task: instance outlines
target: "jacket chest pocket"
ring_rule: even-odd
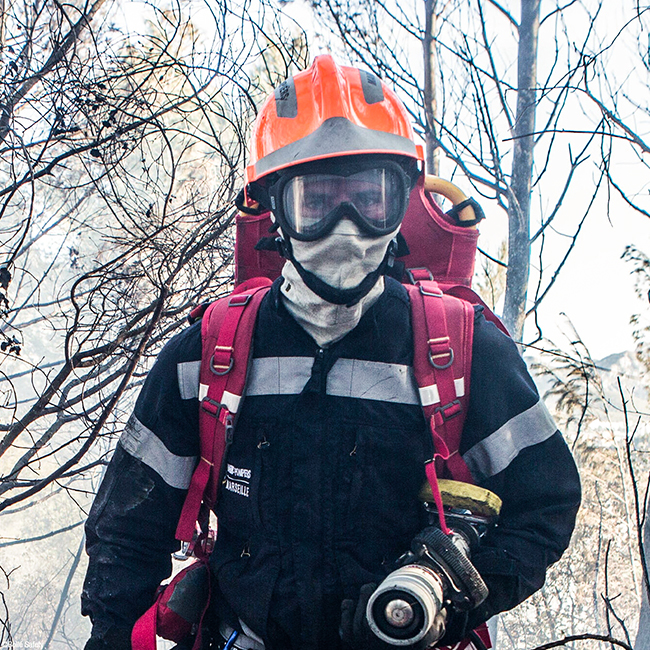
[[[274,446],[264,432],[259,437],[255,451],[254,472],[252,486],[252,514],[255,527],[260,528],[273,517],[275,510],[275,485],[273,456]]]
[[[358,427],[355,446],[347,459],[343,459],[346,477],[342,484],[347,488],[349,505],[346,525],[353,537],[400,540],[408,539],[419,530],[422,520],[422,506],[417,496],[425,477],[424,467],[425,449],[422,436],[410,430],[395,428]]]
[[[273,475],[271,457],[272,444],[266,431],[259,431],[251,440],[249,444],[234,444],[229,453],[222,482],[218,509],[219,525],[224,526],[237,536],[247,538],[261,526],[264,519],[262,513],[270,507],[268,494],[273,492]]]

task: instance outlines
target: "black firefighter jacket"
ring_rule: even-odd
[[[264,639],[268,650],[334,650],[339,647],[340,602],[347,597],[356,599],[362,584],[381,581],[427,521],[417,495],[425,479],[424,462],[432,457],[432,440],[424,420],[412,374],[413,348],[407,292],[398,283],[386,278],[386,289],[352,332],[322,351],[282,306],[277,281],[260,306],[247,387],[229,454],[218,509],[218,538],[211,562],[218,586],[216,608],[235,625],[238,618]],[[492,530],[474,561],[490,589],[489,599],[472,616],[475,625],[499,612],[512,608],[542,586],[547,567],[558,559],[569,543],[580,498],[579,480],[573,458],[538,394],[514,343],[476,311],[470,398],[460,451],[477,483],[497,493],[504,500],[499,526]],[[147,379],[103,481],[86,525],[89,566],[82,597],[83,612],[93,620],[93,635],[102,637],[111,626],[128,629],[150,604],[157,585],[171,573],[170,553],[179,548],[173,534],[199,452],[198,407],[201,348],[200,323],[175,336],[163,349]]]

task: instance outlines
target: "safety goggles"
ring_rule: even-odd
[[[343,217],[354,221],[362,232],[369,236],[381,236],[394,231],[402,221],[407,208],[412,181],[400,165],[389,160],[373,166],[341,165],[344,169],[326,170],[331,173],[317,172],[288,174],[283,176],[268,190],[272,209],[284,233],[293,238],[304,241],[316,240],[328,234]]]

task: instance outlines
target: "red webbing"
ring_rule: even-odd
[[[227,374],[216,375],[209,369],[216,346],[218,358],[214,366],[220,371],[229,366],[230,354],[225,359],[222,353],[228,342],[232,343],[244,307],[229,309],[230,296],[219,300],[208,307],[202,321],[203,355],[201,365],[201,383],[205,383],[207,378],[210,382],[209,397],[220,403],[227,381]],[[216,412],[211,416],[201,408],[199,416],[200,424],[200,446],[201,454],[199,462],[193,474],[176,530],[176,538],[182,541],[191,542],[193,537],[201,503],[212,472],[213,449],[217,437],[221,437],[220,422]],[[218,333],[218,342],[212,343],[215,337],[210,335],[210,331]]]
[[[229,399],[239,400],[244,392],[257,315],[261,302],[268,290],[271,281],[267,280],[264,285],[246,292],[250,296],[245,303],[240,302],[240,294],[231,297],[226,319],[219,331],[217,346],[232,347],[231,369],[225,377],[225,387],[221,381],[215,381],[209,366],[204,360],[201,373],[206,379],[201,381],[208,386],[206,404],[225,401],[224,392],[228,391]],[[226,426],[233,427],[233,419],[239,405],[235,405],[231,412],[224,406],[216,419],[202,408],[200,414],[200,430],[208,432],[208,441],[201,433],[203,453],[209,449],[207,457],[211,461],[213,468],[205,496],[210,506],[216,502],[222,461],[228,444]],[[229,322],[230,313],[237,314],[236,322]],[[210,433],[211,427],[216,433]]]
[[[473,478],[458,451],[467,403],[467,397],[457,398],[455,379],[462,378],[468,388],[471,369],[471,348],[473,325],[473,308],[460,300],[444,296],[435,281],[421,280],[416,286],[406,285],[410,297],[414,343],[414,374],[419,388],[437,386],[439,402],[423,406],[424,414],[430,428],[434,447],[434,462],[427,463],[425,469],[440,518],[441,529],[448,535],[449,531],[446,525],[438,483],[437,469],[441,470],[439,460],[455,480],[473,483]]]
[[[420,388],[433,385],[436,382],[433,374],[433,368],[429,362],[428,357],[428,336],[423,297],[417,286],[409,285],[404,285],[409,294],[411,310],[414,350],[414,372],[417,384]]]
[[[131,636],[131,645],[133,650],[156,650],[156,621],[159,602],[162,595],[162,590],[155,602],[136,622],[133,628]]]
[[[425,471],[434,499],[436,505],[440,528],[445,535],[451,535],[451,530],[447,527],[442,498],[439,487],[436,469],[435,468],[435,463],[433,460],[425,464]]]
[[[211,464],[202,456],[193,474],[183,506],[176,531],[176,539],[191,543],[196,529],[196,523],[203,498],[203,495],[209,479],[211,471]]]
[[[449,359],[447,349],[453,351],[454,361],[449,367],[433,368],[434,382],[437,386],[440,398],[440,405],[432,407],[434,426],[443,438],[449,451],[447,457],[442,459],[448,471],[455,480],[473,483],[473,478],[459,452],[465,413],[467,406],[471,373],[471,351],[474,316],[473,308],[469,303],[447,296],[423,295],[429,349],[437,365],[446,365]],[[436,294],[439,289],[436,283],[427,281],[419,283],[420,289],[428,294]],[[457,397],[455,380],[462,378],[464,383],[464,397]]]
[[[456,391],[454,381],[454,370],[459,366],[459,359],[454,363],[449,363],[455,354],[461,354],[464,350],[454,350],[451,344],[448,323],[447,310],[456,306],[455,302],[445,304],[442,292],[436,283],[432,281],[424,281],[417,284],[423,299],[425,330],[427,334],[427,348],[435,384],[437,385],[440,398],[440,406],[450,404],[456,400]],[[434,423],[439,427],[444,423],[440,421],[439,411],[433,411],[438,414],[438,420]],[[445,437],[448,448],[450,444],[449,439]],[[433,366],[434,361],[439,367]]]
[[[241,397],[244,389],[254,327],[258,308],[270,284],[269,280],[259,278],[259,282],[245,283],[229,296],[215,301],[204,313],[202,325],[202,356],[200,378],[201,383],[208,386],[207,394],[202,401],[199,418],[201,457],[192,477],[176,531],[176,538],[182,541],[191,542],[195,531],[195,526],[201,504],[210,485],[208,501],[213,502],[216,497],[218,476],[227,444],[226,437],[226,423],[232,418],[229,411],[223,404],[223,397],[226,390],[237,398]]]

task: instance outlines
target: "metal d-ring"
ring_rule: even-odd
[[[454,360],[454,352],[452,348],[450,348],[449,353],[449,361],[444,364],[437,364],[434,360],[431,351],[429,351],[429,360],[431,364],[435,369],[442,370],[449,368],[453,364]]]
[[[228,367],[224,371],[220,371],[215,368],[214,361],[214,355],[211,356],[210,363],[210,368],[213,373],[218,376],[222,376],[228,374],[232,370],[234,363],[234,358],[232,357],[230,358],[230,362]]]

